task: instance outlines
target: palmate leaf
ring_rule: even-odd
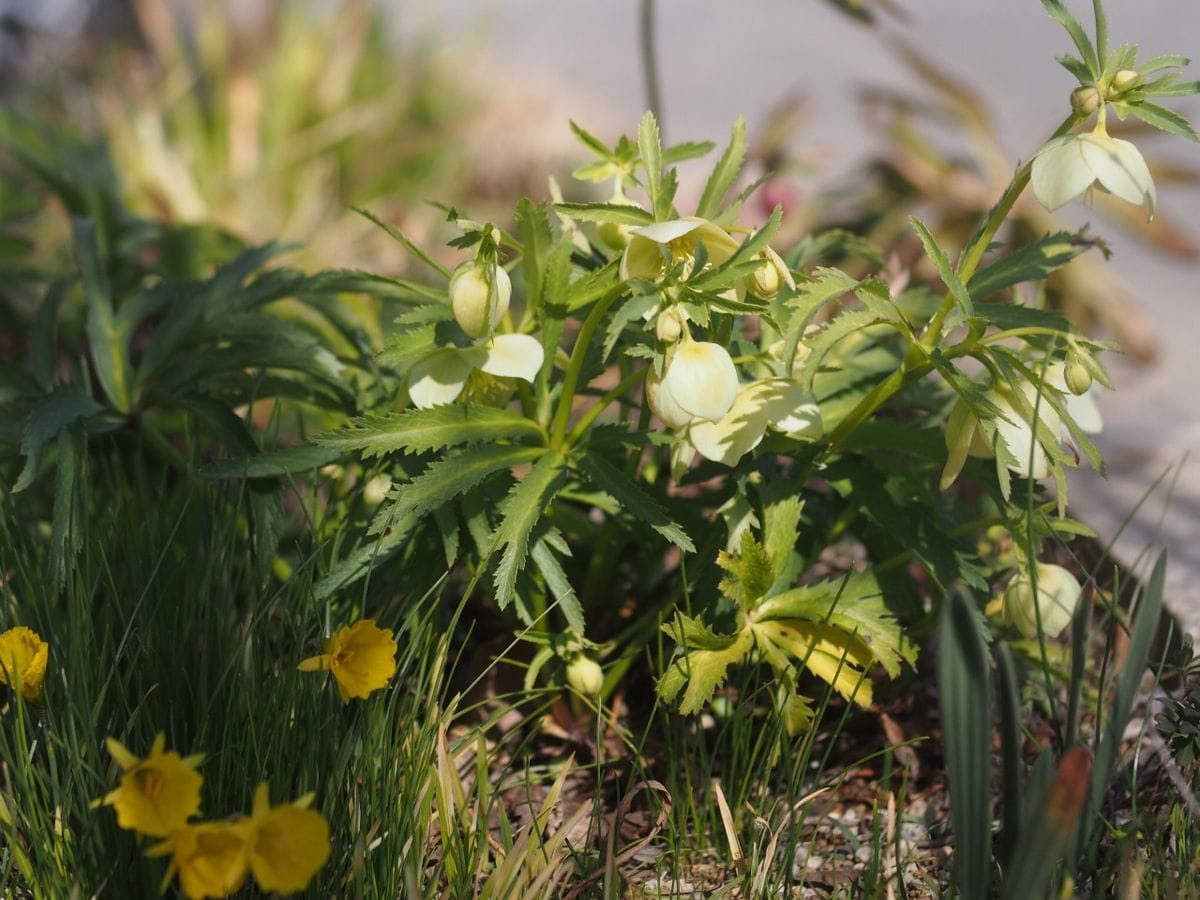
[[[544,436],[539,424],[509,409],[469,404],[448,404],[425,409],[409,409],[396,413],[351,419],[347,428],[314,436],[313,443],[341,452],[360,451],[364,458],[378,457],[399,450],[409,453],[418,453],[455,445],[507,441],[527,443],[544,441]]]
[[[529,472],[511,490],[500,506],[501,521],[492,538],[489,556],[503,549],[503,553],[494,577],[497,603],[502,610],[515,601],[517,576],[525,564],[532,531],[545,512],[545,508],[566,481],[566,459],[559,451],[545,452]],[[528,620],[528,611],[520,604],[517,610]]]
[[[655,500],[622,472],[603,459],[593,454],[582,458],[576,468],[599,490],[612,497],[619,507],[650,527],[660,535],[687,553],[695,552],[695,545],[686,533]]]
[[[780,677],[786,677],[792,667],[790,659],[815,674],[845,698],[867,708],[873,700],[872,684],[865,674],[876,658],[863,639],[841,628],[821,623],[801,620],[773,619],[756,621],[748,627],[753,635],[756,646]]]
[[[771,560],[765,548],[748,529],[742,533],[737,554],[720,551],[716,563],[726,574],[718,584],[723,594],[747,611],[763,598],[775,579],[775,575]]]
[[[678,612],[674,621],[663,626],[663,630],[673,638],[679,646],[680,654],[670,665],[658,683],[659,695],[668,702],[674,702],[682,689],[686,686],[679,708],[682,714],[698,713],[712,698],[715,691],[726,679],[729,667],[740,662],[754,646],[753,635],[745,629],[733,636],[717,635],[701,622]]]
[[[387,531],[393,524],[411,517],[422,518],[433,509],[474,488],[491,475],[534,460],[545,453],[544,448],[488,444],[468,448],[433,462],[420,474],[410,481],[394,486],[387,501],[377,514],[370,528],[370,533],[377,534]]]
[[[853,635],[860,640],[891,677],[898,677],[903,662],[914,664],[917,649],[905,638],[895,617],[886,607],[882,593],[871,572],[850,573],[845,578],[792,589],[771,597],[756,608],[756,620],[793,619],[826,624]]]

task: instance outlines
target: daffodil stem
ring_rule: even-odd
[[[1032,158],[1017,170],[1012,180],[960,257],[957,272],[960,282],[967,284],[976,271],[992,240],[1030,180],[1032,165]],[[829,438],[829,448],[833,449],[842,444],[848,435],[904,386],[911,377],[919,377],[929,372],[932,366],[929,362],[911,365],[908,354],[901,366],[860,400],[858,404],[839,424]],[[958,303],[953,293],[949,290],[920,338],[920,345],[929,351],[941,344],[945,319]],[[1047,140],[1053,140],[1066,134],[1084,117],[1073,111]]]
[[[562,390],[550,432],[549,446],[554,449],[560,449],[563,445],[576,391],[588,348],[595,333],[606,312],[624,289],[624,285],[620,285],[609,294],[598,300],[584,321],[576,338],[564,377]]]
[[[591,407],[583,415],[565,438],[566,447],[574,446],[583,436],[591,425],[613,401],[624,395],[632,388],[641,382],[649,371],[648,367],[642,367],[626,376],[617,385],[607,392]]]

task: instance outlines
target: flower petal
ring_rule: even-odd
[[[1068,135],[1049,142],[1037,153],[1032,163],[1031,182],[1035,196],[1046,209],[1053,212],[1081,194],[1095,181],[1096,176],[1085,160],[1080,150],[1081,140],[1088,135]]]
[[[481,348],[485,354],[477,366],[485,373],[502,377],[513,377],[532,382],[541,368],[544,360],[544,348],[539,340],[530,335],[518,334],[496,335],[488,344]]]
[[[743,389],[739,394],[729,412],[717,422],[701,420],[694,422],[688,430],[687,438],[701,455],[708,459],[732,467],[748,452],[760,443],[768,427],[767,404],[761,392]]]
[[[694,417],[680,407],[669,393],[662,390],[662,380],[652,368],[646,379],[646,398],[652,413],[669,428],[677,431],[686,427]]]
[[[659,222],[631,229],[630,234],[648,239],[656,243],[664,244],[690,233],[706,223],[703,219],[695,218],[686,218]]]
[[[412,366],[409,372],[409,397],[417,408],[427,408],[452,402],[459,396],[474,366],[462,352],[452,347],[436,351]]]
[[[1156,199],[1156,195],[1152,177],[1142,156],[1135,146],[1130,142],[1098,135],[1086,135],[1087,139],[1080,142],[1080,153],[1097,181],[1112,194],[1135,205],[1142,205],[1148,201],[1150,215],[1153,215]]]
[[[738,378],[736,369],[728,352],[718,344],[685,340],[677,349],[664,375],[661,387],[681,409],[696,417],[715,422],[724,417],[732,407],[738,392]]]

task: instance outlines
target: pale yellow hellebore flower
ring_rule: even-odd
[[[668,268],[667,257],[672,265],[683,263],[685,279],[691,274],[698,243],[704,245],[709,265],[720,266],[736,253],[740,244],[721,227],[707,220],[696,217],[687,217],[682,219],[670,220],[630,229],[626,246],[620,262],[620,276],[623,281],[633,278],[655,281],[664,275]]]
[[[1057,638],[1069,624],[1083,588],[1073,575],[1061,566],[1043,563],[1036,563],[1037,589],[1035,598],[1032,579],[1028,571],[1022,571],[1010,581],[1003,594],[1000,611],[1005,622],[1016,627],[1026,639],[1037,639],[1039,615],[1043,633],[1050,639]]]
[[[408,372],[409,396],[416,408],[426,408],[451,403],[461,394],[471,373],[477,369],[487,374],[500,377],[514,377],[532,383],[541,368],[544,358],[544,349],[537,337],[521,334],[499,334],[482,344],[465,348],[449,347],[440,348],[414,364]]]
[[[1092,187],[1097,187],[1135,205],[1148,204],[1148,216],[1153,218],[1156,202],[1156,192],[1152,177],[1142,155],[1131,142],[1110,137],[1101,123],[1091,132],[1064,136],[1050,141],[1038,151],[1032,163],[1031,180],[1035,196],[1046,209],[1053,212]]]

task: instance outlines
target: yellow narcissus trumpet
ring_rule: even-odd
[[[324,653],[304,660],[297,666],[300,671],[329,671],[333,675],[343,702],[353,698],[365,699],[374,691],[385,687],[396,671],[395,657],[398,647],[391,630],[379,628],[373,619],[364,619],[342,628],[324,643]]]
[[[1037,152],[1032,164],[1031,178],[1034,194],[1046,209],[1053,212],[1090,188],[1097,187],[1135,205],[1147,204],[1149,216],[1153,218],[1156,201],[1156,192],[1152,177],[1142,156],[1132,142],[1111,138],[1101,122],[1092,132],[1064,136],[1050,141]]]
[[[482,338],[491,335],[508,310],[512,291],[511,279],[505,270],[494,262],[489,265],[482,265],[476,261],[465,262],[457,268],[451,277],[448,290],[451,308],[455,319],[466,334],[473,338]]]
[[[1003,594],[1001,608],[1002,617],[1005,622],[1016,627],[1024,637],[1031,640],[1037,638],[1039,617],[1043,633],[1048,638],[1057,638],[1070,623],[1082,589],[1075,577],[1063,567],[1054,564],[1036,563],[1037,584],[1036,599],[1032,579],[1028,571],[1022,571],[1010,581]]]
[[[41,701],[44,679],[48,662],[48,644],[33,630],[24,626],[16,626],[0,634],[0,682],[19,692],[24,700],[34,702]]]
[[[292,803],[273,807],[269,800],[268,786],[263,782],[255,791],[251,816],[248,823],[250,831],[247,853],[249,866],[260,888],[265,892],[289,893],[304,890],[314,875],[325,863],[331,852],[328,823],[321,814],[309,808],[314,795],[308,794]]]
[[[105,745],[113,759],[123,771],[119,786],[104,797],[98,804],[114,806],[119,827],[154,837],[165,837],[186,825],[188,819],[199,811],[202,777],[195,770],[203,759],[202,754],[182,758],[175,751],[165,752],[165,736],[161,733],[155,738],[148,757],[138,758],[116,739],[108,738]]]
[[[164,876],[161,888],[164,892],[173,877],[178,874],[181,889],[188,898],[224,897],[235,892],[243,885],[248,869],[248,846],[251,828],[246,820],[235,822],[204,822],[186,826],[171,833],[166,840],[148,850],[146,855],[151,857],[171,855],[172,859]]]

